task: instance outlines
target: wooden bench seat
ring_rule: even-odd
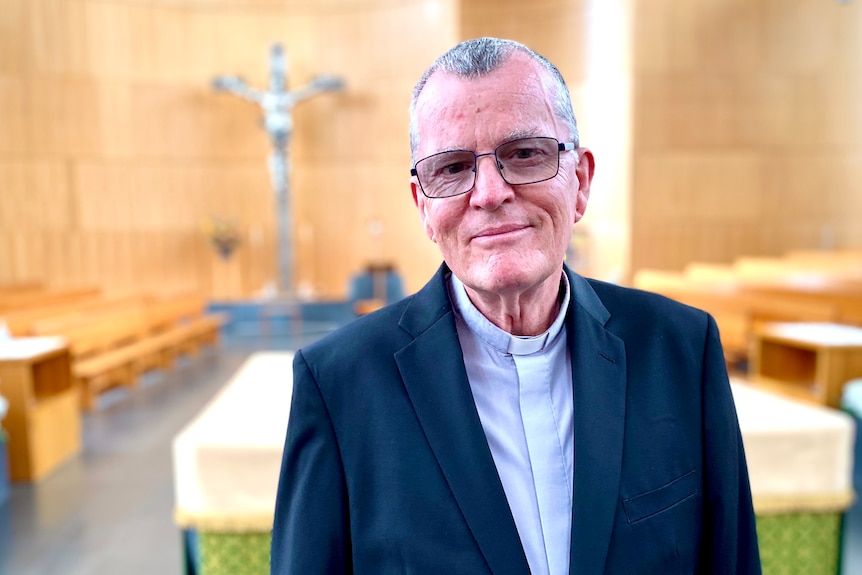
[[[103,296],[93,299],[86,299],[82,301],[74,301],[56,302],[45,305],[8,312],[0,313],[0,317],[4,320],[10,333],[16,337],[34,336],[43,333],[56,333],[77,324],[83,324],[104,313],[110,313],[138,305],[143,305],[146,295],[137,293],[119,295]]]
[[[101,309],[98,313],[58,317],[36,323],[35,331],[41,334],[61,335],[68,340],[72,356],[72,371],[80,387],[81,405],[84,410],[91,410],[95,407],[98,395],[108,389],[120,386],[134,388],[143,373],[156,369],[170,369],[178,356],[197,354],[203,346],[216,343],[225,318],[220,315],[205,313],[205,301],[198,294],[186,294],[173,297],[151,297],[133,301],[118,309]]]
[[[78,288],[42,290],[7,293],[0,295],[0,316],[22,310],[72,302],[79,302],[96,299],[101,296],[98,288],[85,287]]]
[[[735,281],[719,268],[693,266],[693,279],[685,273],[654,270],[642,270],[634,276],[634,287],[656,292],[686,304],[709,312],[715,319],[719,329],[724,350],[729,363],[744,359],[748,354],[752,333],[756,326],[768,322],[830,322],[841,321],[843,311],[839,300],[833,297],[816,297],[796,291],[790,286],[782,286],[760,282],[754,284],[743,281]]]
[[[149,332],[154,336],[172,332],[178,339],[177,348],[180,352],[194,354],[203,346],[216,343],[222,327],[226,322],[224,314],[206,313],[206,301],[199,293],[186,293],[152,301],[148,304],[146,312]]]
[[[18,294],[28,292],[39,292],[44,290],[45,286],[40,282],[33,281],[31,282],[0,283],[0,297],[9,294]]]
[[[654,270],[640,270],[635,274],[633,286],[659,293],[709,312],[715,317],[728,360],[747,357],[753,331],[767,322],[831,322],[862,326],[862,250],[831,251],[793,251],[782,257],[741,257],[730,264],[692,262],[681,272]]]

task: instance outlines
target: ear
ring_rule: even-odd
[[[575,210],[575,217],[574,222],[578,222],[584,216],[589,198],[591,183],[593,178],[595,167],[595,162],[592,152],[586,148],[578,148],[578,164],[576,168],[576,174],[578,182],[578,186]]]
[[[426,234],[432,242],[436,242],[433,230],[428,221],[427,216],[428,201],[426,196],[420,191],[418,184],[415,180],[411,180],[410,184],[411,188],[411,192]]]

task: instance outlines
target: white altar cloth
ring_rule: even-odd
[[[275,498],[292,394],[292,352],[263,352],[253,354],[218,393],[174,439],[173,450],[175,502],[175,519],[181,527],[209,528],[229,531],[269,530],[272,524]]]
[[[750,386],[739,381],[732,381],[732,389],[745,449],[755,510],[758,514],[763,513],[802,511],[843,511],[853,500],[852,474],[855,427],[853,418],[841,411],[785,398]]]
[[[221,390],[175,438],[173,443],[175,512],[177,525],[219,531],[267,531],[271,528],[280,466],[292,392],[292,352],[266,352],[253,354]],[[852,481],[854,422],[849,415],[834,409],[805,404],[753,388],[741,381],[733,381],[732,388],[745,448],[755,509],[758,514],[800,511],[842,511],[853,501]]]

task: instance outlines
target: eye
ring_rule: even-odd
[[[518,142],[506,147],[497,153],[503,163],[526,164],[530,164],[536,162],[543,162],[547,156],[547,151],[542,147],[537,145],[533,142]]]
[[[472,171],[474,164],[474,157],[471,152],[455,151],[438,154],[430,157],[420,163],[423,172],[429,178],[449,178],[462,176],[466,171]]]
[[[455,175],[460,173],[466,170],[472,169],[471,163],[466,162],[462,161],[457,161],[441,166],[438,172],[441,175]]]
[[[518,147],[512,152],[512,157],[518,159],[528,159],[540,154],[542,150],[532,147]]]

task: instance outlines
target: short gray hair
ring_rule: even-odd
[[[564,122],[570,131],[569,135],[577,148],[579,144],[579,134],[568,88],[559,70],[547,59],[521,43],[510,40],[485,37],[462,42],[437,58],[425,72],[414,88],[409,108],[410,120],[410,145],[414,163],[416,151],[419,145],[419,138],[416,114],[417,102],[429,78],[437,71],[449,72],[468,79],[474,79],[498,69],[516,52],[525,54],[541,65],[551,81],[555,96],[554,107],[555,114]]]

